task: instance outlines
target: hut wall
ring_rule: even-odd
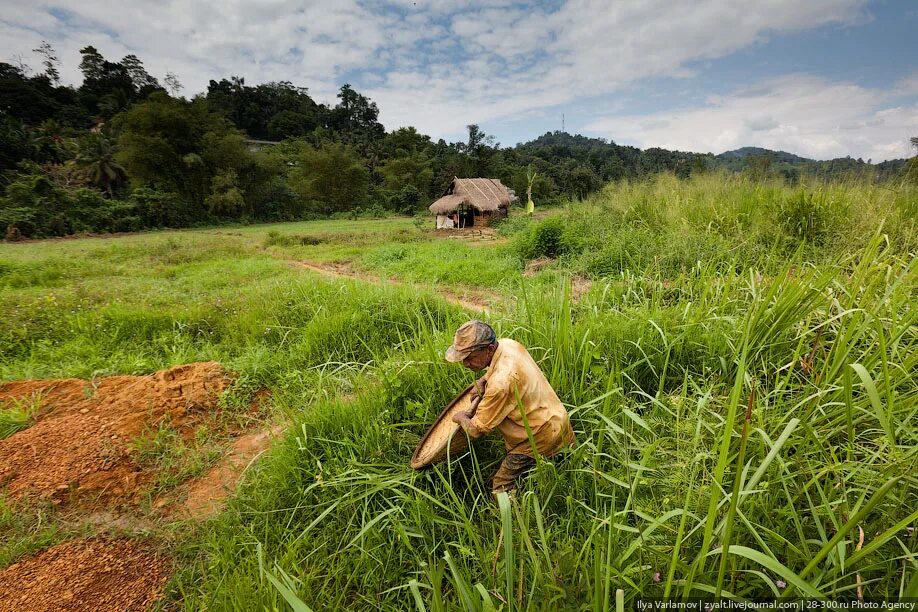
[[[499,220],[508,216],[508,210],[506,207],[502,207],[495,211],[475,211],[474,221],[473,225],[471,224],[468,226],[489,226]]]

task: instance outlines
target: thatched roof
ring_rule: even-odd
[[[513,199],[509,189],[497,179],[485,178],[455,178],[442,197],[432,204],[428,209],[435,214],[444,214],[453,212],[460,206],[464,204],[473,207],[482,212],[492,212],[509,205]]]

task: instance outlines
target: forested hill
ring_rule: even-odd
[[[759,147],[748,146],[722,153],[716,157],[724,160],[737,159],[742,160],[750,157],[766,155],[772,157],[775,161],[784,163],[797,164],[814,161],[788,152],[771,150]]]
[[[877,181],[901,174],[903,160],[876,165],[851,159],[822,162],[746,149],[718,156],[653,148],[643,150],[600,139],[555,132],[512,147],[503,147],[476,125],[469,125],[466,138],[457,142],[436,141],[409,126],[386,132],[376,104],[347,84],[340,88],[335,106],[316,102],[307,89],[283,81],[249,86],[241,76],[210,81],[207,91],[190,99],[181,96],[182,86],[171,73],[161,81],[146,71],[141,60],[132,54],[113,62],[90,45],[81,50],[82,83],[77,87],[60,84],[58,59],[51,45],[44,43],[35,51],[41,59],[42,71],[0,62],[0,234],[9,239],[90,231],[129,231],[153,227],[175,227],[243,220],[292,220],[318,216],[421,212],[442,192],[454,176],[493,176],[523,195],[531,184],[533,198],[539,204],[584,197],[610,181],[648,176],[667,170],[681,177],[722,167],[764,178],[798,179],[802,171],[833,179],[854,172]],[[274,146],[253,147],[251,140],[276,142]]]
[[[578,168],[588,168],[604,181],[654,174],[663,171],[672,171],[684,177],[694,172],[703,171],[709,166],[709,155],[654,148],[643,150],[630,146],[623,146],[607,140],[560,132],[549,132],[529,142],[517,145],[513,150],[524,160],[532,159],[535,164],[540,160],[573,171]]]
[[[814,160],[783,151],[776,151],[758,147],[746,147],[717,154],[674,151],[658,148],[641,149],[598,138],[555,132],[546,134],[529,142],[517,145],[514,149],[524,155],[532,155],[558,164],[575,163],[589,166],[606,181],[655,173],[664,170],[672,171],[679,175],[687,175],[695,172],[720,168],[737,172],[748,172],[761,177],[780,176],[791,182],[797,181],[803,173],[826,179],[865,179],[885,181],[902,175],[908,160],[898,159],[875,163],[849,157],[828,160]]]
[[[817,160],[805,158],[785,151],[777,151],[756,147],[744,147],[716,155],[713,159],[713,166],[725,168],[732,171],[770,172],[778,174],[795,181],[802,173],[828,179],[869,178],[873,180],[885,181],[901,175],[907,164],[907,159],[895,159],[873,164],[871,160],[855,159],[848,157],[829,160]]]

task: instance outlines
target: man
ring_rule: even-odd
[[[541,370],[523,346],[514,340],[505,338],[497,339],[494,330],[483,321],[473,320],[464,324],[456,331],[453,343],[446,353],[447,362],[460,362],[468,368],[477,371],[488,368],[487,374],[477,382],[471,412],[460,412],[452,418],[474,439],[497,428],[503,436],[508,454],[492,478],[491,487],[493,493],[515,489],[518,480],[534,467],[536,455],[550,457],[575,441],[568,414]]]

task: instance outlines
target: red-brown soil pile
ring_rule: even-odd
[[[0,612],[16,612],[27,610],[34,612],[66,610],[73,612],[146,610],[160,597],[168,575],[168,563],[148,545],[136,540],[87,539],[66,542],[0,570]]]
[[[78,499],[106,503],[115,500],[133,502],[151,475],[139,465],[130,444],[139,436],[165,424],[188,436],[193,432],[195,424],[216,409],[220,393],[232,382],[217,362],[206,362],[179,366],[147,376],[113,376],[93,382],[76,379],[17,381],[0,384],[0,404],[38,400],[40,407],[37,423],[28,428],[0,441],[0,489],[12,498],[33,497],[49,498],[57,503]]]

